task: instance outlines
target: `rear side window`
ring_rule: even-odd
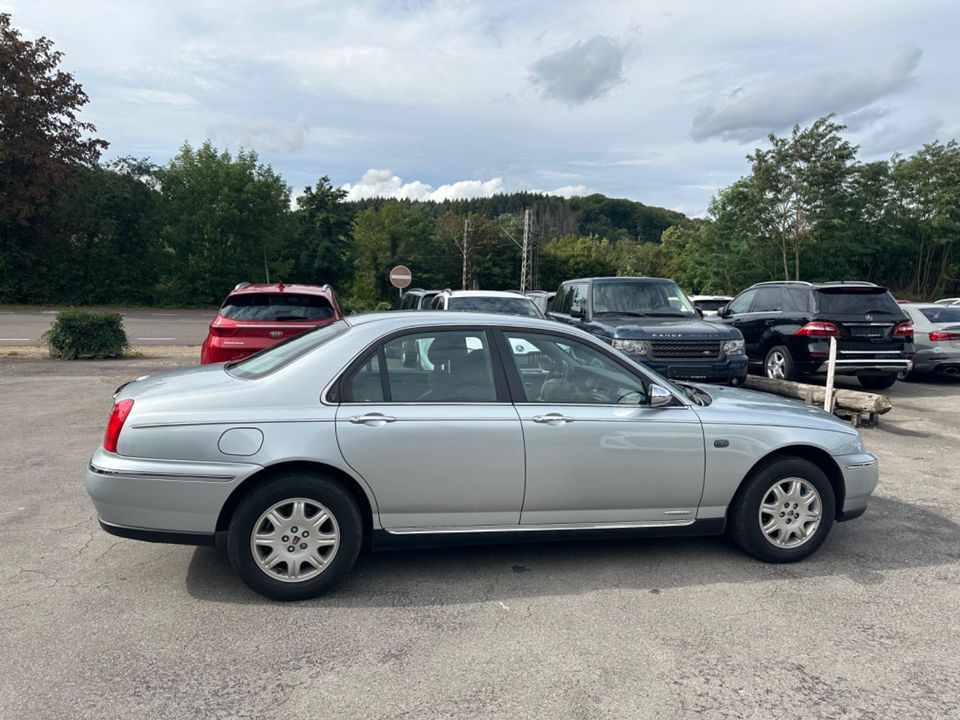
[[[830,288],[816,291],[817,300],[820,314],[825,315],[850,315],[883,314],[902,316],[902,312],[890,293],[882,288]]]
[[[267,321],[271,322],[294,321],[319,321],[334,318],[335,312],[330,302],[324,296],[289,293],[245,293],[229,296],[220,310],[220,315],[225,318],[238,321]]]
[[[800,312],[805,313],[810,311],[810,298],[809,291],[803,288],[793,287],[787,287],[782,289],[783,293],[783,310],[786,312]]]

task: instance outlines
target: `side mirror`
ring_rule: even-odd
[[[728,318],[731,314],[729,308],[729,304],[728,304],[721,307],[718,311],[718,316],[722,318]]]
[[[583,318],[585,314],[583,308],[579,306],[575,307],[571,307],[569,313],[570,317],[575,318]]]
[[[656,384],[650,384],[648,391],[648,401],[649,407],[654,408],[666,406],[673,402],[673,395],[667,390],[661,386]]]

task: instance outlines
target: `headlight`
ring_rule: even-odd
[[[728,355],[743,354],[744,352],[744,340],[740,339],[727,341],[723,345],[724,354]]]
[[[628,354],[635,355],[647,355],[649,351],[649,345],[647,341],[633,340],[613,339],[612,343],[613,347],[618,349]]]

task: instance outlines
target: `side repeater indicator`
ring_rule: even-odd
[[[729,447],[729,440],[723,439],[719,439],[714,441],[714,446],[717,448],[725,448]]]

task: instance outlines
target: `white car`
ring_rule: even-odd
[[[934,304],[941,305],[960,305],[960,297],[953,297],[951,298],[945,298],[936,300]]]
[[[701,311],[704,317],[709,317],[716,316],[719,310],[734,298],[727,296],[695,295],[689,297],[695,308]]]
[[[431,309],[440,310],[499,313],[534,318],[543,318],[544,314],[532,299],[518,292],[507,291],[453,290],[448,289],[441,292],[432,300]]]

